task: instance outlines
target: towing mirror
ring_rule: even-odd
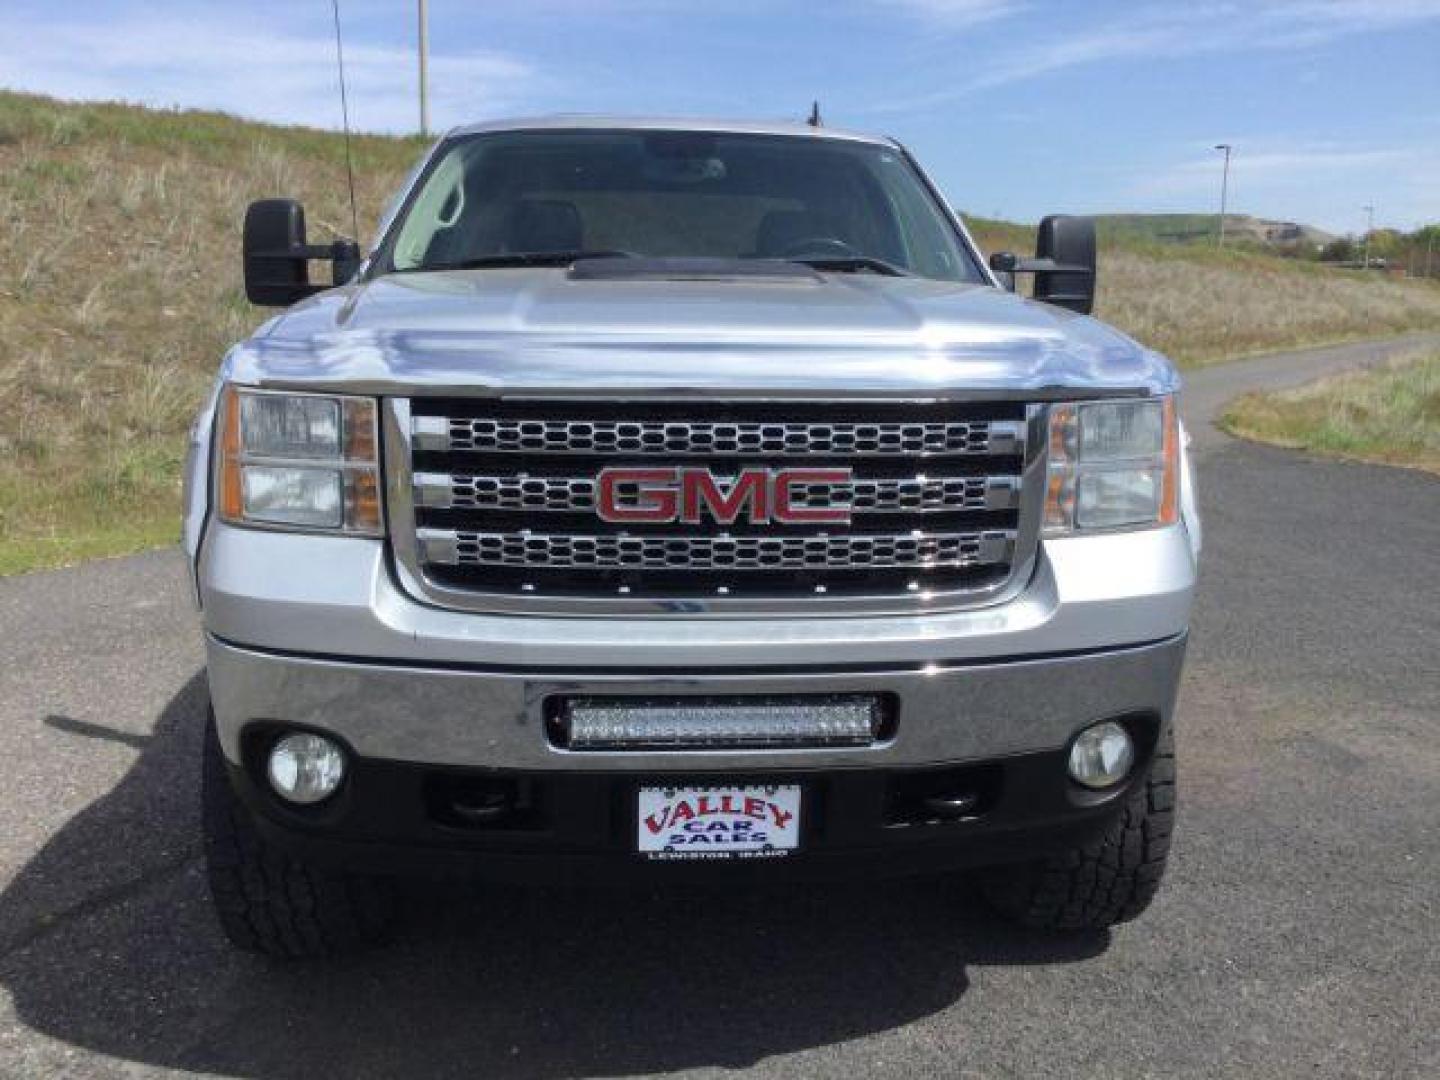
[[[358,271],[361,260],[358,246],[353,240],[339,239],[328,245],[307,244],[304,210],[297,201],[289,199],[266,199],[253,202],[247,209],[243,230],[243,264],[246,296],[252,304],[272,306],[286,306],[331,286],[347,283]],[[331,261],[333,267],[331,285],[310,283],[308,264],[311,259]]]
[[[1096,231],[1092,218],[1054,215],[1042,219],[1037,236],[1037,261],[1050,260],[1058,268],[1037,271],[1033,297],[1083,314],[1093,311],[1096,283]]]
[[[990,266],[1004,286],[1013,290],[1016,273],[1035,273],[1033,298],[1084,314],[1093,311],[1096,281],[1096,235],[1093,218],[1053,215],[1043,219],[1038,228],[1036,257],[1032,259],[1021,258],[1009,252],[995,253],[990,260]]]

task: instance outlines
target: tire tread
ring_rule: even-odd
[[[1096,930],[1131,920],[1143,913],[1156,895],[1167,865],[1176,814],[1176,773],[1172,731],[1167,729],[1156,749],[1147,778],[1128,797],[1111,826],[1077,846],[1031,865],[991,869],[983,878],[983,891],[991,906],[1008,919],[1030,928],[1061,931]]]
[[[307,864],[265,842],[231,788],[212,717],[206,735],[202,779],[204,847],[207,876],[215,910],[225,936],[237,949],[289,960],[335,955],[381,939],[393,921],[396,899],[391,883],[383,879],[336,873]]]

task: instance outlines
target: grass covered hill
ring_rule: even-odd
[[[212,113],[161,111],[118,105],[73,104],[0,91],[0,546],[0,574],[168,542],[177,534],[180,463],[186,427],[226,348],[267,315],[244,302],[240,281],[239,232],[245,205],[254,198],[286,193],[303,200],[314,241],[350,231],[342,139],[335,133],[262,125]],[[1102,250],[1100,315],[1187,364],[1300,343],[1440,326],[1440,287],[1372,280],[1255,254],[1224,253],[1119,239]],[[354,141],[362,231],[374,222],[384,201],[423,148],[421,141],[365,136]],[[978,220],[979,235],[989,248],[1029,248],[1028,229]]]
[[[239,230],[247,202],[276,193],[303,198],[312,235],[350,232],[342,140],[331,133],[251,124],[216,114],[159,112],[123,106],[62,104],[36,97],[0,93],[0,401],[0,573],[169,542],[176,534],[178,480],[184,432],[226,349],[267,315],[245,301],[240,281]],[[419,142],[362,137],[355,142],[358,191],[366,221],[374,221],[384,200],[422,149]]]

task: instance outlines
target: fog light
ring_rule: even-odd
[[[334,793],[343,779],[345,767],[343,752],[335,743],[321,736],[307,733],[285,735],[275,743],[268,756],[267,774],[273,789],[288,802],[307,805],[317,803]]]
[[[1106,721],[1088,728],[1078,735],[1071,747],[1068,764],[1069,775],[1076,781],[1090,788],[1106,788],[1119,782],[1127,776],[1134,762],[1134,743],[1124,726],[1114,721]]]

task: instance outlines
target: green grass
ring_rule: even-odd
[[[38,569],[72,565],[92,559],[130,554],[176,543],[179,537],[179,525],[176,510],[162,504],[152,503],[139,506],[137,513],[118,517],[97,514],[91,521],[78,516],[67,521],[64,534],[46,534],[27,530],[25,534],[0,545],[0,577]]]
[[[315,242],[350,232],[343,141],[335,132],[254,123],[211,112],[152,110],[116,104],[74,104],[0,91],[0,552],[0,574],[55,565],[171,541],[178,533],[181,456],[186,428],[226,349],[270,314],[245,303],[240,283],[239,234],[245,206],[255,198],[287,194],[303,201]],[[1098,315],[1186,365],[1311,342],[1440,327],[1440,286],[1366,279],[1260,254],[1114,237],[1102,243]],[[418,140],[359,135],[353,144],[362,231],[367,230],[425,144]],[[1033,250],[1033,228],[1010,223],[971,219],[986,249]]]
[[[1249,394],[1235,401],[1221,421],[1227,431],[1246,438],[1300,450],[1351,459],[1413,467],[1440,474],[1440,352],[1406,358],[1385,367],[1332,377],[1292,390],[1269,394]]]

